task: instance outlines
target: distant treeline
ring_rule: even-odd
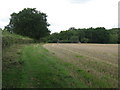
[[[110,44],[114,43],[112,44],[120,43],[118,38],[119,34],[118,36],[119,33],[118,30],[119,32],[118,28],[109,29],[109,30],[104,28],[104,27],[93,28],[89,28],[85,29],[86,28],[82,29],[76,29],[73,27],[65,31],[61,31],[60,33],[54,33],[49,36],[46,38],[44,38],[44,41],[46,41],[50,43],[103,43],[103,44],[107,43],[105,44],[109,43],[107,44],[112,43]]]
[[[37,41],[35,42],[43,42],[41,41],[52,43],[58,43],[56,42],[63,43],[79,43],[77,42],[84,43],[119,43],[118,38],[119,31],[118,28],[108,29],[110,30],[103,28],[105,27],[89,28],[77,29],[73,27],[72,27],[65,31],[61,31],[60,33],[54,33],[50,35],[50,31],[47,27],[51,25],[47,22],[47,16],[46,14],[39,11],[34,8],[24,8],[24,9],[20,11],[17,13],[12,13],[11,16],[9,24],[6,26],[5,26],[4,30],[9,32],[12,33],[24,36],[25,38],[26,36],[35,40]],[[8,38],[7,40],[9,41]]]

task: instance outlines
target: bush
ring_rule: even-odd
[[[33,43],[35,41],[33,39],[26,37],[24,37],[19,35],[8,33],[10,32],[3,31],[2,34],[3,34],[2,39],[2,48],[8,47],[14,44],[20,44],[29,43]]]

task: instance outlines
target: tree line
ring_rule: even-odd
[[[47,15],[44,13],[39,11],[34,8],[25,8],[17,13],[15,13],[15,12],[11,14],[11,16],[9,24],[6,26],[4,30],[6,30],[10,32],[11,33],[19,34],[20,35],[29,37],[34,39],[38,41],[42,41],[50,43],[79,43],[77,42],[82,43],[119,43],[118,35],[119,37],[119,32],[118,28],[108,29],[103,28],[105,27],[89,28],[82,28],[84,29],[79,28],[77,29],[74,27],[69,28],[68,30],[62,31],[59,33],[54,33],[50,34],[50,30],[48,28],[49,24],[50,25],[47,21]]]
[[[87,28],[86,30],[86,28],[82,29],[78,28],[80,29],[76,29],[73,27],[65,31],[61,31],[60,33],[53,33],[46,38],[45,37],[45,41],[49,42],[50,43],[59,43],[57,42],[62,43],[104,43],[102,44],[109,43],[119,43],[118,36],[119,31],[118,28],[108,29],[106,29],[103,27],[92,28],[91,26],[91,28]]]

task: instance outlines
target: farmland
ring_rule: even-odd
[[[114,88],[118,87],[118,66],[117,62],[118,56],[118,45],[116,44],[57,44],[51,43],[53,44],[28,44],[14,45],[4,52],[3,53],[3,88],[55,88]]]
[[[75,20],[74,24],[65,23],[62,26],[63,21],[69,20],[63,18],[61,24],[54,23],[58,20],[54,16],[51,23],[47,22],[48,15],[41,11],[36,8],[25,8],[18,12],[14,12],[10,14],[10,20],[8,25],[4,26],[4,29],[0,29],[2,33],[0,36],[2,39],[1,45],[2,51],[1,49],[2,59],[2,88],[118,88],[118,60],[118,44],[120,43],[119,34],[120,34],[119,29],[114,27],[109,29],[95,25],[91,25],[92,18],[88,29],[87,23],[84,25],[80,19],[70,17],[70,20]],[[80,21],[78,27],[77,25],[76,19]],[[85,14],[75,14],[73,11],[74,15],[83,15]],[[51,24],[52,28],[48,28]],[[88,22],[87,20],[83,19],[86,22]],[[62,14],[60,11],[59,15]],[[77,27],[72,27],[75,25]],[[60,18],[58,15],[58,19]],[[61,15],[64,16],[65,14]],[[59,29],[62,28],[62,30]]]
[[[89,74],[90,74],[95,78],[89,77],[88,83],[86,83],[88,86],[93,87],[95,86],[95,84],[94,80],[96,80],[100,83],[99,84],[101,83],[101,87],[102,87],[102,83],[104,83],[109,86],[109,85],[113,87],[117,87],[118,73],[118,45],[116,44],[47,44],[43,46],[48,49],[50,51],[55,54],[55,56],[59,57],[63,62],[67,62],[72,64],[81,69],[85,71]],[[80,77],[83,75],[78,75],[79,79],[83,80],[85,82],[83,78]]]

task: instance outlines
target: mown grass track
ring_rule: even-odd
[[[16,64],[13,63],[4,63],[4,67],[5,65],[6,64],[10,67],[6,67],[4,70],[3,68],[3,88],[54,88],[59,87],[57,88],[68,87],[80,87],[84,88],[89,86],[86,85],[81,81],[77,78],[70,74],[70,72],[65,68],[68,66],[65,66],[70,64],[68,63],[64,63],[60,62],[60,60],[52,55],[49,51],[45,49],[40,45],[39,44],[37,45],[33,45],[23,46],[19,51],[21,51],[19,56],[20,60],[16,61],[15,60]],[[10,53],[10,51],[14,51],[15,50],[11,49],[19,46],[14,46],[13,48],[12,46],[10,50],[8,54]],[[19,58],[18,57],[17,54],[15,57],[14,55],[14,60]],[[21,64],[19,64],[20,61],[24,62]],[[17,48],[15,52],[18,52],[18,49]]]

